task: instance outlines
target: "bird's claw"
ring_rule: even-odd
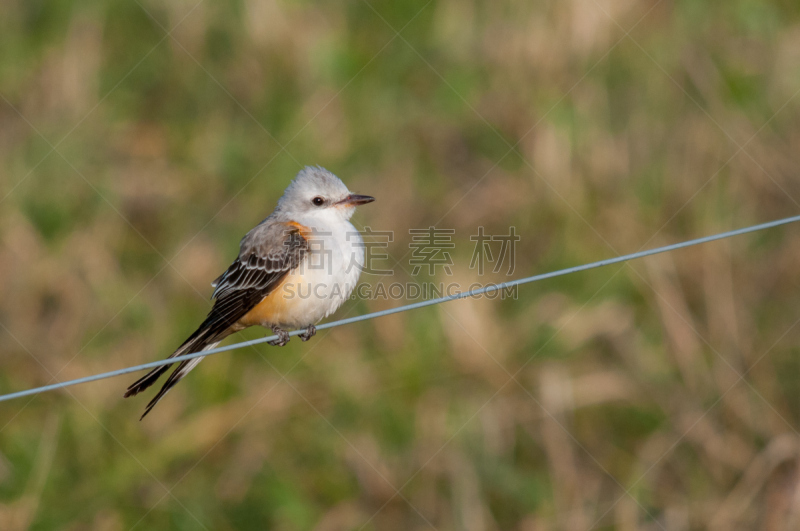
[[[307,341],[313,337],[316,333],[316,327],[312,324],[307,327],[305,331],[298,336],[303,342]]]
[[[290,339],[288,331],[275,326],[271,328],[274,334],[278,335],[278,339],[272,340],[268,342],[269,345],[274,346],[284,346],[288,343]]]

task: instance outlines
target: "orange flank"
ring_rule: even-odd
[[[308,240],[312,235],[313,230],[311,228],[301,224],[294,221],[289,221],[285,223],[285,224],[290,226],[296,228],[304,239]]]
[[[307,304],[315,302],[307,297],[301,300],[297,295],[299,286],[309,279],[304,279],[301,267],[286,274],[279,284],[274,287],[266,297],[238,320],[236,327],[262,326],[268,328],[272,326],[279,326],[283,328],[290,328],[309,324],[304,322],[307,318],[308,309]],[[309,227],[293,221],[283,223],[299,233],[306,241],[312,236],[313,230]]]
[[[238,324],[246,327],[260,325],[268,328],[273,325],[291,324],[296,320],[297,301],[293,299],[293,292],[292,287],[302,282],[302,275],[290,273],[260,302],[247,313],[239,319]]]

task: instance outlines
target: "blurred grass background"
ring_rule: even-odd
[[[396,231],[385,265],[397,271],[391,278],[362,277],[366,283],[408,281],[408,228],[455,228],[454,276],[425,280],[468,283],[477,279],[468,265],[478,225],[498,235],[514,225],[520,235],[514,276],[533,274],[795,214],[800,210],[800,4],[783,0],[710,2],[644,0],[328,2],[245,0],[239,2],[6,0],[0,7],[0,343],[3,357],[0,390],[7,392],[162,358],[189,334],[209,309],[210,281],[233,260],[240,236],[264,217],[302,164],[323,164],[355,190],[379,198],[356,215],[356,225]],[[258,529],[438,529],[539,531],[549,529],[797,529],[800,524],[800,358],[797,295],[800,282],[798,227],[789,227],[523,287],[517,300],[458,302],[339,328],[279,350],[265,346],[213,357],[199,366],[142,424],[137,421],[147,398],[121,399],[128,377],[0,404],[0,528],[5,530]],[[398,304],[379,300],[347,303],[338,318]]]

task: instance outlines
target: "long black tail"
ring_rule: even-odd
[[[214,333],[204,324],[190,336],[169,358],[210,349],[214,347],[228,335],[228,333]],[[143,419],[170,389],[200,362],[202,357],[180,362],[175,370],[169,377],[156,395],[148,404],[139,420]],[[129,386],[123,397],[134,396],[153,385],[173,364],[157,367]]]

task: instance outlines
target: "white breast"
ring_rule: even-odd
[[[315,231],[310,239],[310,251],[298,269],[297,274],[292,275],[294,281],[284,286],[284,292],[295,301],[287,301],[288,312],[280,326],[290,328],[303,328],[316,323],[334,312],[349,298],[355,287],[364,264],[364,250],[361,235],[349,221],[338,219],[325,223],[316,220],[312,223],[300,223],[310,227]]]

